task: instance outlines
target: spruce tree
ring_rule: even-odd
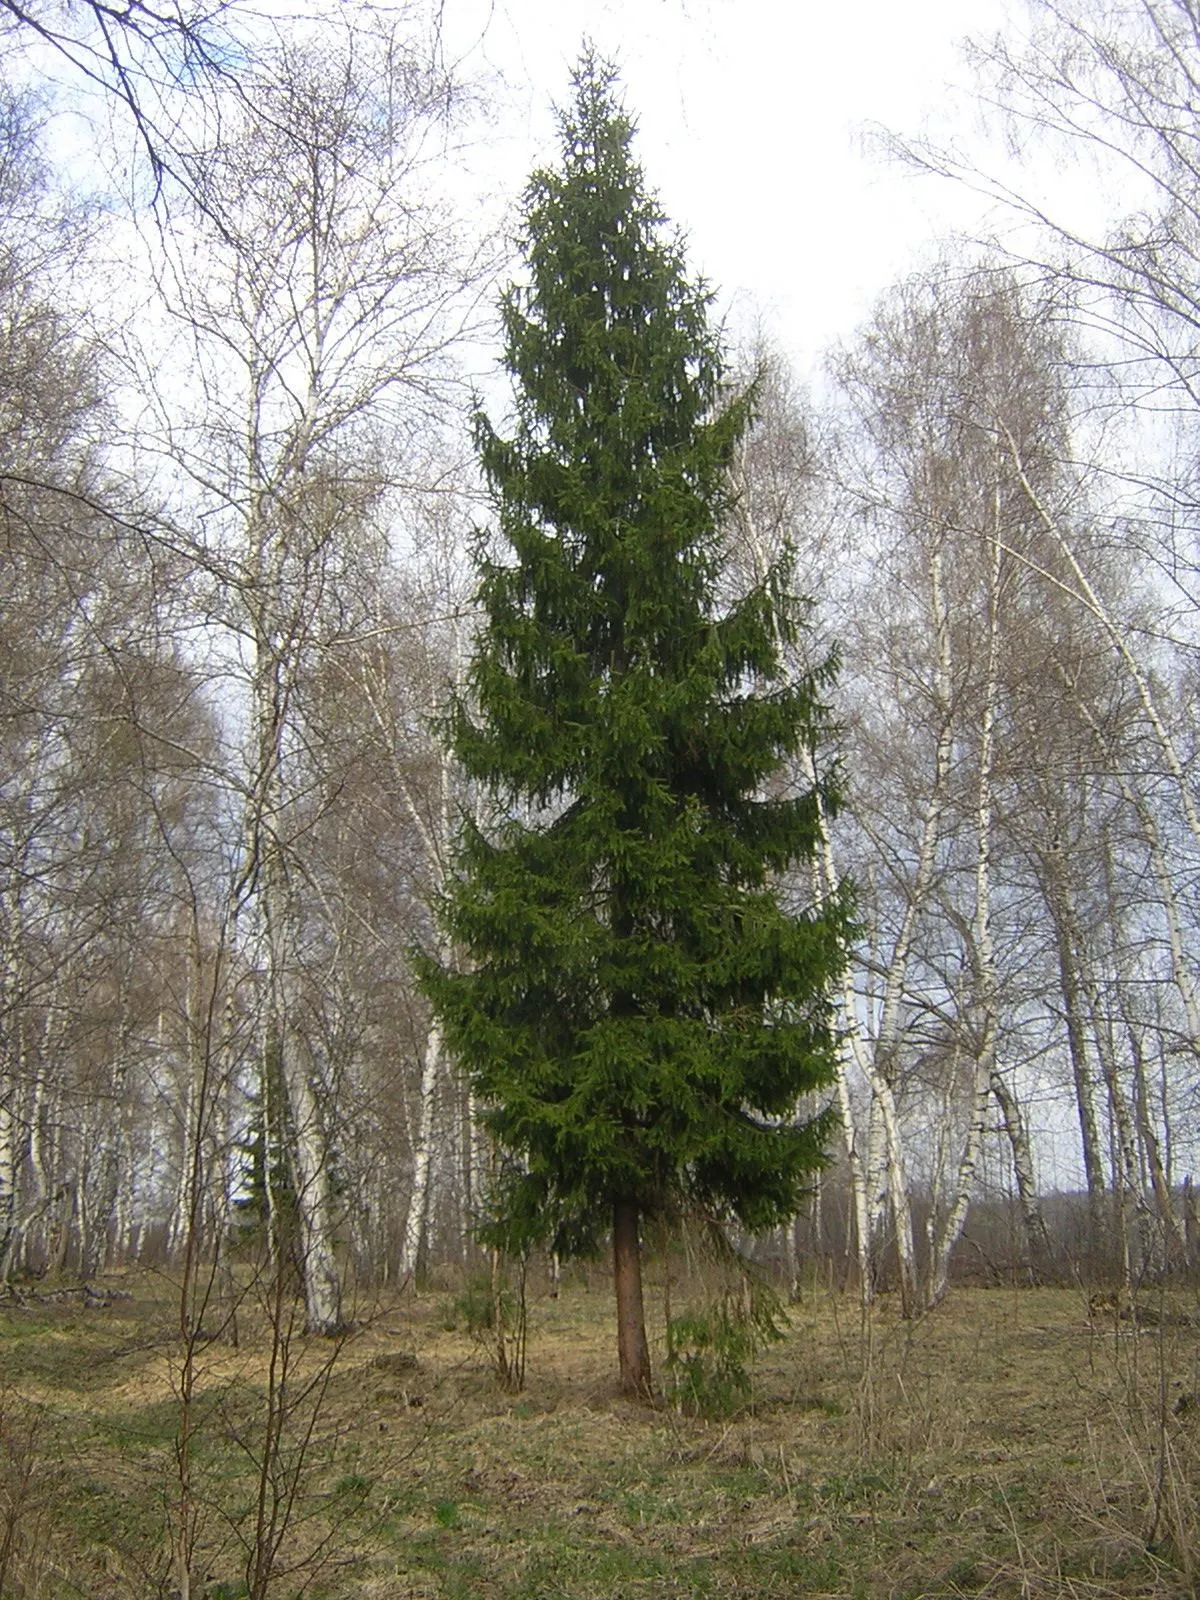
[[[848,916],[841,898],[795,913],[780,904],[785,874],[815,853],[820,806],[833,809],[831,785],[781,795],[775,774],[822,735],[828,666],[797,679],[783,661],[801,623],[784,564],[734,605],[719,598],[730,454],[750,420],[754,393],[730,397],[704,286],[695,284],[631,153],[633,126],[618,100],[613,70],[587,54],[574,75],[574,104],[560,116],[561,165],[534,175],[525,196],[523,246],[528,280],[504,296],[505,361],[515,387],[516,419],[504,434],[479,415],[476,440],[502,537],[478,548],[482,617],[465,696],[447,719],[453,751],[495,813],[486,826],[466,819],[441,917],[459,956],[452,968],[425,962],[425,985],[510,1169],[496,1196],[492,1237],[513,1249],[548,1235],[559,1250],[587,1251],[612,1232],[622,1390],[646,1395],[652,1381],[642,1308],[639,1232],[642,1220],[694,1205],[758,1231],[793,1216],[805,1177],[820,1161],[829,1118],[797,1121],[798,1097],[830,1082],[836,1057],[827,996],[844,960]]]

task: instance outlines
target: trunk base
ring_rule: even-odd
[[[648,1343],[646,1337],[642,1287],[638,1205],[633,1201],[619,1200],[614,1203],[613,1251],[614,1283],[617,1312],[621,1392],[629,1397],[644,1400],[652,1399],[652,1378]]]

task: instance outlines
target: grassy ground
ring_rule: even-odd
[[[1200,1561],[1200,1332],[1177,1301],[1149,1332],[1107,1313],[1090,1319],[1085,1295],[1066,1291],[958,1290],[937,1313],[909,1326],[885,1303],[865,1326],[852,1302],[820,1293],[793,1309],[791,1332],[756,1362],[751,1406],[712,1422],[622,1402],[613,1392],[614,1343],[609,1299],[600,1274],[567,1285],[560,1301],[531,1297],[527,1385],[519,1396],[503,1393],[449,1293],[383,1305],[340,1350],[296,1337],[273,1349],[289,1363],[270,1472],[261,1473],[273,1344],[266,1323],[243,1306],[238,1349],[214,1342],[197,1348],[187,1496],[180,1487],[181,1354],[166,1283],[129,1282],[133,1298],[100,1310],[52,1303],[0,1311],[0,1594],[19,1600],[177,1595],[169,1553],[183,1541],[195,1545],[193,1600],[243,1596],[248,1553],[273,1504],[288,1511],[269,1594],[369,1600],[664,1597],[1179,1596],[1195,1594]]]

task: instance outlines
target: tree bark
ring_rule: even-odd
[[[433,1164],[436,1105],[442,1057],[442,1027],[436,1018],[431,1024],[422,1068],[418,1132],[414,1142],[412,1189],[405,1227],[399,1271],[401,1282],[411,1278],[415,1281],[422,1254],[427,1225]]]
[[[1163,1246],[1164,1263],[1168,1270],[1177,1270],[1186,1263],[1186,1244],[1173,1203],[1168,1177],[1164,1168],[1158,1138],[1151,1120],[1143,1050],[1137,1028],[1126,1016],[1126,1027],[1129,1039],[1134,1083],[1134,1110],[1157,1208]]]
[[[974,1065],[971,1093],[971,1111],[966,1140],[961,1154],[952,1204],[937,1238],[930,1265],[930,1283],[926,1301],[927,1310],[937,1307],[948,1293],[952,1254],[965,1226],[986,1126],[994,1047],[994,1030],[990,1030]]]
[[[121,973],[122,1015],[109,1088],[111,1109],[110,1124],[101,1150],[89,1208],[91,1222],[80,1266],[81,1277],[87,1283],[97,1276],[107,1264],[110,1250],[119,1243],[119,1227],[114,1228],[122,1179],[132,1156],[127,1140],[125,1097],[129,1073],[132,1027],[130,1012],[128,973]]]
[[[837,1088],[840,1113],[848,1160],[854,1227],[854,1242],[857,1260],[860,1300],[864,1311],[871,1305],[874,1291],[871,1242],[871,1214],[865,1173],[859,1141],[860,1131],[856,1128],[848,1081],[848,1063],[844,1049],[840,1055]],[[851,1243],[847,1237],[847,1255]]]
[[[1039,1199],[1028,1131],[1016,1096],[999,1070],[993,1068],[991,1076],[992,1093],[1000,1109],[1010,1147],[1022,1218],[1029,1277],[1033,1283],[1042,1282],[1052,1254],[1049,1237]]]
[[[784,1255],[788,1302],[794,1304],[802,1299],[802,1290],[799,1259],[796,1241],[796,1218],[793,1214],[781,1230]]]
[[[1101,1250],[1104,1233],[1103,1209],[1105,1182],[1092,1078],[1085,1042],[1085,1028],[1076,955],[1071,938],[1069,907],[1057,862],[1051,855],[1044,855],[1042,861],[1054,934],[1069,1053],[1072,1068],[1088,1197],[1092,1252],[1094,1256]]]
[[[975,908],[968,936],[972,979],[971,1009],[980,1019],[972,1043],[973,1062],[970,1122],[958,1169],[957,1189],[931,1255],[928,1307],[936,1307],[948,1291],[951,1256],[965,1226],[984,1138],[992,1080],[997,1074],[998,1004],[998,978],[991,918],[994,820],[993,785],[996,733],[1000,693],[1000,649],[1005,587],[1000,536],[1003,520],[999,472],[992,490],[992,514],[987,597],[987,653],[980,711],[978,768],[975,814]]]
[[[614,1204],[613,1248],[614,1283],[617,1309],[620,1380],[621,1393],[633,1398],[650,1399],[652,1392],[652,1379],[649,1350],[645,1329],[639,1233],[639,1210],[635,1201],[619,1198]]]

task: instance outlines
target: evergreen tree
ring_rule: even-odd
[[[791,1217],[805,1176],[820,1162],[829,1119],[796,1122],[797,1097],[830,1081],[836,1056],[826,994],[844,959],[848,913],[840,900],[794,915],[779,904],[784,873],[815,851],[820,803],[832,808],[830,785],[787,798],[769,792],[781,762],[816,743],[824,721],[820,695],[832,666],[795,681],[782,660],[799,624],[784,566],[732,607],[718,601],[729,455],[749,421],[753,394],[729,398],[705,289],[695,284],[631,153],[633,126],[618,102],[612,69],[586,54],[574,77],[575,105],[560,116],[562,167],[535,174],[526,193],[523,244],[529,279],[503,299],[506,357],[518,405],[511,438],[477,418],[477,444],[507,550],[500,559],[478,552],[484,618],[464,699],[449,716],[448,735],[464,770],[497,805],[494,826],[465,822],[442,918],[462,958],[453,970],[425,963],[424,981],[511,1169],[497,1197],[493,1237],[512,1249],[549,1234],[559,1250],[588,1250],[612,1227],[622,1389],[645,1395],[652,1381],[641,1302],[640,1221],[690,1204],[733,1215],[751,1231]]]

